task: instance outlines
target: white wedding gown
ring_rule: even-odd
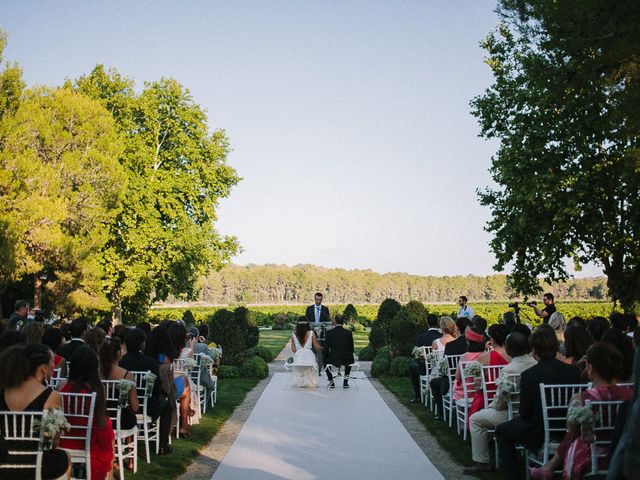
[[[316,356],[312,349],[313,332],[309,331],[304,345],[301,345],[294,332],[292,337],[296,350],[293,356],[292,371],[292,385],[299,387],[316,388],[318,384],[318,380]]]

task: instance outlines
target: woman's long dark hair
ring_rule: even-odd
[[[107,413],[105,396],[103,386],[100,379],[98,369],[98,358],[95,351],[90,347],[86,345],[82,345],[76,349],[71,360],[69,375],[68,379],[73,392],[79,393],[83,389],[87,389],[91,392],[96,392],[95,415],[95,420],[100,427],[104,427],[106,422]]]
[[[304,316],[300,316],[298,320],[296,327],[295,334],[300,344],[303,346],[305,342],[307,333],[310,329],[309,323]]]
[[[163,321],[149,333],[146,340],[145,347],[145,354],[157,360],[160,354],[164,354],[172,361],[177,358],[178,358],[179,354],[174,347],[172,342],[168,334],[168,323]]]
[[[112,337],[111,339],[107,339],[102,345],[99,352],[100,371],[104,380],[108,379],[114,363],[117,362],[121,347],[121,343],[120,339],[116,337]]]
[[[14,345],[4,350],[0,356],[0,389],[15,388],[19,386],[29,378],[34,375],[39,366],[50,362],[52,355],[51,349],[48,346],[40,344],[32,344],[30,345]]]

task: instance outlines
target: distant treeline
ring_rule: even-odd
[[[394,298],[403,304],[414,299],[426,303],[455,302],[459,295],[466,295],[470,302],[491,301],[503,301],[515,298],[515,293],[508,287],[505,275],[476,276],[421,276],[398,273],[379,274],[369,270],[350,270],[326,268],[310,265],[285,266],[269,264],[244,266],[228,265],[220,271],[200,279],[200,292],[197,300],[209,304],[263,304],[267,305],[310,304],[316,291],[322,292],[325,296],[325,303],[338,304],[378,304],[387,298]],[[572,279],[565,283],[543,285],[544,291],[551,291],[559,300],[607,300],[606,276],[593,278]]]

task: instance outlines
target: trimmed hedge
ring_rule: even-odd
[[[389,372],[390,368],[389,353],[389,347],[384,347],[379,349],[372,363],[371,368],[371,372],[372,376],[377,377],[385,374]]]
[[[360,350],[360,352],[358,356],[359,360],[366,361],[373,361],[376,355],[374,350],[372,346],[370,345],[369,345]]]
[[[243,377],[249,377],[258,378],[262,379],[267,377],[269,369],[267,364],[261,357],[257,356],[253,356],[245,360],[243,364],[240,367],[240,375]]]
[[[240,368],[236,366],[226,365],[220,365],[217,370],[217,375],[219,379],[240,378]]]
[[[408,375],[409,371],[409,367],[413,360],[411,357],[401,356],[393,359],[390,366],[390,375],[398,377],[404,377]]]

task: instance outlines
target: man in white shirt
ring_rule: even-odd
[[[458,318],[463,317],[470,319],[475,315],[474,311],[471,307],[466,304],[468,300],[466,296],[460,296],[458,299],[459,310],[458,313]]]

